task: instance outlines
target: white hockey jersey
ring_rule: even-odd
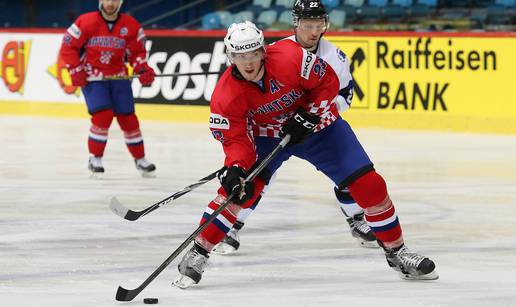
[[[318,47],[315,53],[316,55],[325,61],[331,66],[338,76],[340,85],[339,88],[339,95],[337,98],[337,104],[339,112],[340,113],[346,110],[350,107],[352,101],[354,84],[350,70],[350,63],[348,58],[343,51],[324,38],[321,38],[319,42]],[[297,42],[295,35],[284,38]]]

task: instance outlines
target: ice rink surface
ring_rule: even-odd
[[[211,138],[207,125],[142,122],[148,158],[158,166],[158,178],[146,179],[140,177],[126,149],[118,125],[112,127],[104,162],[106,174],[102,181],[89,179],[86,142],[89,125],[88,119],[79,120],[0,116],[0,142],[2,149],[0,170],[0,306],[88,306],[143,306],[143,297],[158,297],[163,306],[516,306],[516,136],[511,136],[363,129],[355,131],[387,183],[403,227],[407,247],[433,258],[441,279],[429,282],[410,282],[401,280],[388,266],[380,249],[363,249],[352,238],[334,197],[331,183],[304,160],[291,159],[280,170],[276,182],[241,232],[242,247],[236,254],[228,256],[213,255],[200,284],[187,290],[180,290],[171,286],[180,256],[131,303],[119,303],[114,298],[118,284],[130,289],[136,287],[164,261],[195,228],[206,205],[214,196],[218,184],[214,181],[135,222],[125,221],[108,210],[109,199],[114,195],[134,210],[140,210],[220,168],[223,158],[219,143]]]

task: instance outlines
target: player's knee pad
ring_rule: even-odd
[[[225,216],[228,221],[232,224],[236,221],[236,217],[237,217],[242,208],[241,206],[234,203],[229,203],[226,207],[222,212],[222,215]],[[209,209],[210,207],[213,211],[219,208],[220,205],[226,200],[226,196],[219,194],[212,201],[208,206]]]
[[[113,120],[114,115],[112,110],[110,109],[106,109],[108,110],[102,110],[93,114],[92,115],[91,119],[92,125],[98,127],[102,129],[108,129],[110,126]]]
[[[371,171],[359,177],[359,178],[349,185],[349,190],[353,198],[362,208],[366,208],[373,207],[380,205],[384,202],[387,197],[387,190],[385,181],[379,174],[374,171]]]
[[[117,115],[117,120],[120,126],[123,131],[134,131],[138,130],[139,132],[139,122],[137,117],[133,112],[132,114],[124,115]]]

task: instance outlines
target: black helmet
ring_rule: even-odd
[[[324,6],[320,0],[296,0],[295,4],[294,4],[292,12],[295,21],[297,19],[310,18],[323,18],[327,19],[328,15],[326,10]]]

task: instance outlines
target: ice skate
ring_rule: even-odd
[[[156,176],[155,172],[156,168],[154,164],[149,162],[145,158],[135,159],[135,163],[137,170],[141,173],[142,177],[148,177],[148,178]]]
[[[240,241],[238,233],[239,229],[232,228],[226,235],[222,241],[215,246],[213,251],[211,252],[218,254],[225,255],[233,253],[237,251],[240,245]]]
[[[435,270],[435,263],[427,257],[418,254],[410,251],[404,244],[400,248],[394,249],[385,249],[385,253],[387,262],[395,271],[399,272],[401,278],[407,280],[435,280],[439,277]]]
[[[347,221],[350,227],[350,231],[352,236],[358,241],[361,246],[368,248],[378,248],[379,246],[376,238],[373,232],[364,219],[364,213],[359,213],[352,217],[347,217]]]
[[[244,223],[237,220],[231,229],[226,235],[222,241],[215,246],[212,252],[218,254],[225,255],[230,254],[235,252],[239,249],[240,245],[240,239],[238,233],[244,225]]]
[[[102,164],[102,157],[98,157],[92,156],[89,158],[88,165],[88,169],[89,169],[91,173],[90,177],[94,179],[101,179],[103,176],[105,170]]]
[[[194,245],[183,257],[179,265],[178,264],[179,275],[172,284],[182,289],[185,289],[200,282],[202,275],[208,263],[208,257],[199,252],[200,247]]]

